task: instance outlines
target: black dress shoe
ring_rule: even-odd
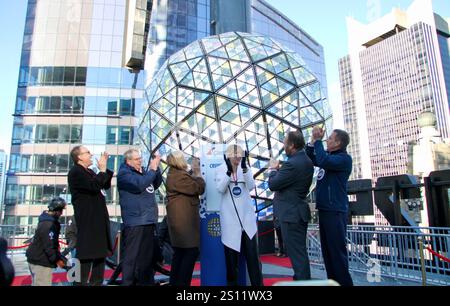
[[[167,269],[163,267],[162,263],[157,263],[154,265],[154,269],[155,271],[167,276],[170,276],[170,270]]]

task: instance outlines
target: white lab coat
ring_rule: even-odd
[[[233,181],[233,176],[229,177],[226,173],[228,168],[225,163],[216,169],[216,174],[215,181],[217,189],[221,195],[220,211],[221,239],[223,244],[232,249],[240,253],[242,229],[245,231],[251,240],[257,232],[257,221],[254,204],[250,196],[250,191],[255,188],[255,183],[250,169],[244,174],[240,166],[237,168],[237,176],[238,186],[241,187],[242,193],[238,196],[233,196],[236,209],[234,207],[230,192],[236,185]],[[241,228],[241,221],[243,228]],[[239,219],[237,215],[239,213]]]

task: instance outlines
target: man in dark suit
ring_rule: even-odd
[[[92,155],[86,147],[82,146],[77,146],[72,149],[70,154],[74,164],[68,174],[68,180],[77,228],[77,236],[76,255],[81,264],[81,285],[102,285],[105,266],[105,258],[111,255],[112,251],[112,247],[110,235],[110,230],[109,215],[107,210],[105,197],[107,193],[104,191],[111,187],[111,180],[113,176],[113,172],[107,169],[108,153],[103,153],[97,162],[97,166],[100,172],[98,174],[89,168],[92,164]],[[89,280],[89,272],[91,272],[91,276]]]
[[[306,240],[308,223],[311,217],[309,206],[306,199],[311,184],[314,171],[313,164],[304,151],[305,143],[304,137],[300,131],[288,132],[288,134],[284,141],[284,147],[288,160],[282,164],[281,169],[279,163],[272,160],[270,164],[269,185],[270,190],[275,192],[274,201],[274,213],[279,219],[288,257],[290,258],[294,271],[294,280],[307,280],[311,278],[310,267],[307,251]]]

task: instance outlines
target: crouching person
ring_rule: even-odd
[[[61,198],[53,198],[48,206],[48,211],[44,211],[39,218],[39,222],[31,244],[26,253],[27,260],[32,277],[32,286],[52,286],[52,270],[57,267],[64,268],[66,263],[66,258],[60,254],[59,247],[60,224],[58,220],[63,213],[63,209],[67,206],[65,200]]]

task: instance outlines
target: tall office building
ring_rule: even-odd
[[[7,156],[6,152],[2,149],[0,149],[0,224],[2,223],[3,217],[3,208],[4,202],[5,188],[6,182],[7,162]]]
[[[362,171],[361,158],[359,150],[358,118],[357,117],[355,103],[355,96],[353,88],[353,80],[351,67],[350,56],[345,56],[339,60],[339,73],[341,90],[341,94],[345,128],[348,131],[351,141],[348,147],[348,151],[351,155],[353,159],[353,167],[350,180],[354,180],[363,178]]]
[[[132,145],[140,146],[135,130],[145,97],[144,89],[168,57],[192,42],[210,35],[230,31],[253,32],[271,36],[300,54],[322,85],[326,85],[323,48],[295,24],[262,0],[75,0],[29,0],[24,36],[12,141],[12,145],[5,200],[5,224],[35,224],[39,215],[51,197],[62,196],[70,200],[66,175],[71,166],[69,155],[70,149],[77,144],[86,144],[95,155],[107,150],[110,154],[109,167],[117,171],[124,152]],[[115,177],[111,189],[107,195],[108,210],[112,218],[121,218]],[[73,214],[70,205],[66,215]],[[163,204],[159,213],[164,214]],[[326,87],[322,94],[326,98]]]
[[[85,143],[96,156],[105,150],[111,154],[108,166],[116,171],[122,155],[134,142],[135,114],[144,100],[144,86],[145,72],[138,69],[143,63],[145,34],[148,27],[147,13],[152,1],[79,1],[29,0],[27,8],[13,129],[11,152],[6,191],[4,224],[37,224],[38,217],[51,197],[60,196],[70,199],[67,184],[67,173],[72,165],[69,155],[72,146]],[[117,193],[115,180],[107,195],[108,210],[112,217],[121,215],[117,204]],[[71,215],[73,211],[70,205],[67,210],[67,215]]]
[[[431,0],[415,0],[406,11],[395,9],[389,14],[370,24],[362,24],[351,18],[347,20],[350,54],[339,61],[340,77],[345,126],[353,138],[349,150],[355,160],[353,178],[374,178],[403,174],[408,172],[408,145],[419,138],[420,129],[417,123],[418,116],[426,110],[436,114],[438,130],[443,138],[448,138],[450,134],[449,92],[450,88],[450,56],[449,49],[450,37],[449,22],[433,12]]]

